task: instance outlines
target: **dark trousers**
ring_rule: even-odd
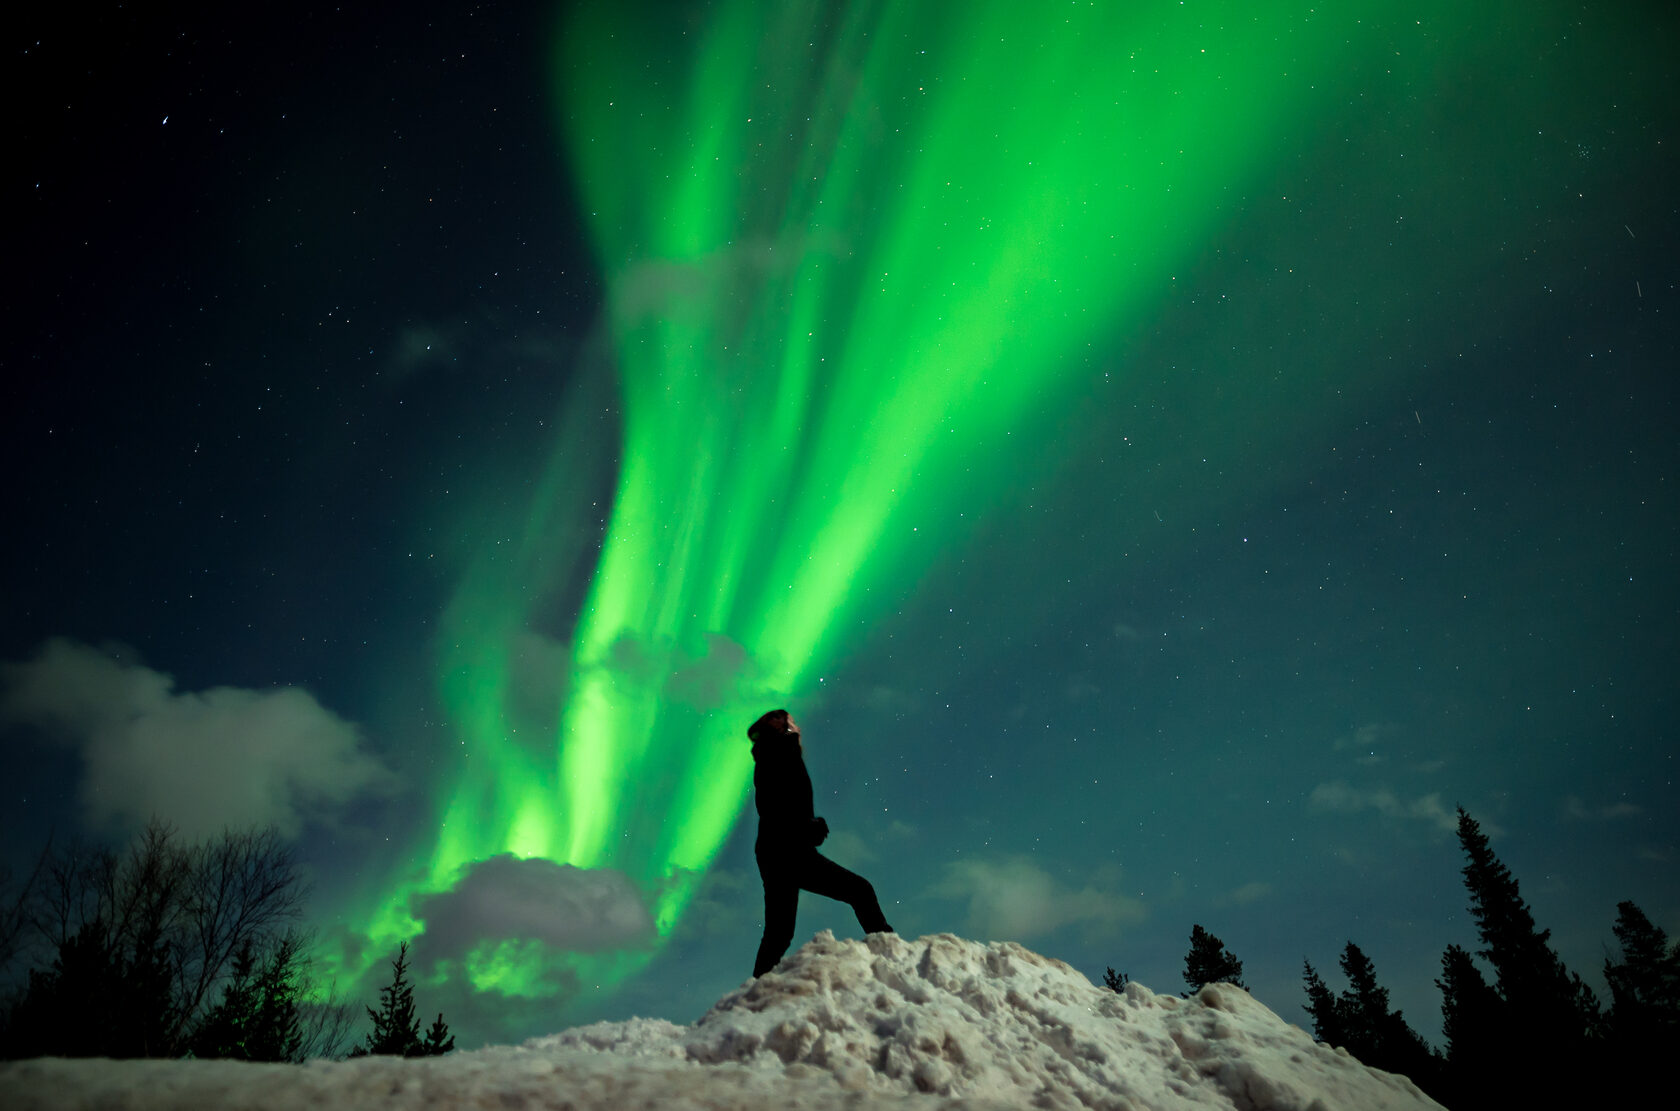
[[[867,880],[824,857],[813,848],[790,851],[758,848],[756,854],[764,888],[765,906],[764,932],[752,975],[760,976],[774,967],[785,953],[794,936],[799,890],[808,891],[847,903],[852,907],[865,933],[893,932],[885,919],[872,886]]]

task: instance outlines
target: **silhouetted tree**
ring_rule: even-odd
[[[374,1027],[364,1044],[352,1050],[351,1057],[374,1055],[398,1055],[406,1057],[441,1055],[453,1049],[454,1042],[440,1012],[423,1041],[420,1034],[412,987],[407,978],[407,942],[400,944],[398,957],[392,962],[393,976],[391,984],[380,990],[381,1004],[379,1010],[366,1008]]]
[[[155,820],[125,849],[72,847],[46,854],[25,915],[32,940],[26,947],[49,965],[32,969],[6,1024],[11,1033],[0,1047],[5,1056],[35,1055],[176,1056],[188,1051],[238,955],[247,945],[257,954],[273,947],[299,912],[304,892],[289,847],[274,830],[227,833],[205,842],[182,844],[168,825]]]
[[[1116,992],[1122,992],[1129,979],[1128,975],[1123,972],[1118,973],[1111,967],[1106,967],[1103,979],[1105,986]]]
[[[1660,1047],[1672,1047],[1680,1034],[1680,943],[1671,946],[1664,931],[1653,924],[1633,901],[1620,902],[1614,932],[1620,947],[1620,961],[1605,958],[1604,973],[1613,1000],[1607,1026],[1617,1046],[1636,1058]]]
[[[407,980],[407,943],[403,942],[394,961],[392,983],[380,991],[380,1009],[366,1008],[374,1026],[359,1054],[353,1051],[353,1056],[368,1055],[417,1056],[421,1046],[418,1020],[416,1016],[412,985]]]
[[[246,1059],[243,1051],[248,1033],[254,1027],[257,1004],[255,987],[256,959],[248,942],[234,957],[230,981],[225,985],[222,1001],[210,1010],[196,1028],[191,1046],[193,1055],[203,1058],[227,1058]]]
[[[1241,979],[1242,963],[1234,954],[1226,950],[1222,941],[1197,924],[1193,928],[1190,948],[1186,956],[1184,978],[1192,993],[1211,983],[1228,983],[1247,990]]]
[[[1310,963],[1303,960],[1303,976],[1308,1003],[1304,1008],[1311,1017],[1313,1024],[1313,1035],[1317,1041],[1332,1046],[1345,1046],[1347,1042],[1347,1033],[1342,1021],[1336,998]]]
[[[1409,1077],[1422,1088],[1433,1092],[1439,1088],[1439,1061],[1426,1043],[1405,1021],[1401,1012],[1389,1010],[1389,992],[1377,983],[1374,963],[1350,940],[1339,962],[1349,985],[1333,1003],[1334,1024],[1343,1041],[1337,1042],[1365,1064]],[[1309,999],[1313,993],[1310,981],[1308,987]]]
[[[1487,982],[1468,951],[1456,944],[1448,946],[1442,958],[1442,978],[1434,982],[1442,993],[1444,1063],[1448,1081],[1448,1106],[1479,1107],[1495,1106],[1502,1087],[1500,1074],[1508,1070],[1516,1044],[1510,1035],[1506,1003]]]
[[[1443,958],[1443,1021],[1448,1043],[1446,1061],[1453,1102],[1466,1105],[1495,1097],[1514,1106],[1580,1102],[1591,1095],[1601,1055],[1598,1035],[1601,1020],[1598,1001],[1580,977],[1570,972],[1548,944],[1550,932],[1538,928],[1511,872],[1498,860],[1478,823],[1459,807],[1458,838],[1468,860],[1462,872],[1482,946],[1477,952],[1495,971],[1491,989],[1464,950],[1450,946]],[[1549,1062],[1545,1073],[1508,1070],[1512,1053]]]
[[[232,977],[225,987],[222,1002],[210,1010],[196,1028],[191,1047],[196,1056],[261,1061],[303,1061],[303,1036],[298,998],[301,943],[296,933],[284,934],[261,965],[248,942],[235,957]]]
[[[1526,903],[1521,899],[1517,880],[1497,858],[1477,823],[1460,807],[1458,837],[1469,860],[1463,871],[1471,908],[1484,947],[1477,954],[1490,962],[1496,974],[1496,990],[1511,1007],[1511,1018],[1539,1045],[1562,1052],[1577,1051],[1595,1031],[1599,1017],[1597,1000],[1579,977],[1570,973],[1548,944],[1550,930],[1539,930]]]
[[[421,1045],[421,1055],[430,1056],[441,1056],[454,1049],[454,1038],[450,1033],[440,1011],[435,1021],[428,1030],[425,1038]]]
[[[0,973],[4,973],[18,955],[29,931],[31,901],[43,872],[52,856],[52,844],[50,836],[28,877],[14,889],[12,872],[9,866],[0,874]]]
[[[158,1055],[172,1020],[169,969],[157,947],[144,945],[127,955],[112,945],[107,926],[96,920],[86,924],[59,946],[50,969],[31,969],[26,989],[10,1015],[4,1047],[7,1056],[133,1057]]]

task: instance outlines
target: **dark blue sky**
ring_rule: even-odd
[[[870,876],[899,931],[1017,940],[1097,976],[1109,964],[1158,990],[1176,990],[1192,922],[1216,932],[1245,961],[1249,986],[1285,1018],[1299,1019],[1301,959],[1329,971],[1346,940],[1359,943],[1415,1026],[1436,1039],[1441,949],[1473,943],[1451,818],[1462,805],[1479,819],[1566,961],[1595,985],[1618,899],[1680,928],[1675,739],[1680,526],[1675,20],[1662,6],[1618,5],[1609,14],[1540,8],[1509,50],[1455,53],[1403,88],[1372,84],[1233,205],[1151,319],[1089,355],[1089,372],[1038,461],[929,569],[799,713],[834,857]],[[356,10],[30,12],[11,41],[20,154],[8,179],[4,435],[7,582],[0,606],[8,860],[22,868],[48,835],[120,836],[147,807],[212,822],[205,796],[257,799],[299,839],[324,927],[428,833],[453,734],[435,688],[436,622],[490,522],[525,502],[599,336],[602,281],[585,239],[555,120],[549,7],[410,5],[399,20]],[[618,992],[520,1008],[439,988],[464,1045],[632,1011],[688,1021],[749,971],[759,922],[750,807],[668,950]],[[138,706],[230,758],[149,780],[94,705]],[[245,715],[281,687],[312,745],[308,761]],[[807,895],[798,934],[857,925]],[[615,459],[611,404],[584,425],[598,458]],[[155,672],[174,677],[173,694],[135,694]],[[593,479],[610,502],[612,466]]]

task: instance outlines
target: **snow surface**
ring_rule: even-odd
[[[1323,1111],[1440,1108],[1405,1078],[1366,1067],[1342,1050],[1322,1046],[1238,988],[1211,984],[1189,1001],[1129,984],[1122,994],[1095,985],[1069,966],[1011,943],[981,944],[944,933],[911,940],[884,934],[843,942],[824,930],[770,973],[726,995],[691,1027],[652,1018],[593,1024],[508,1047],[493,1047],[422,1060],[372,1058],[291,1066],[218,1061],[35,1060],[0,1066],[0,1104],[13,1111],[41,1108],[224,1108],[303,1109],[493,1107],[507,1109],[804,1109],[1095,1108],[1136,1111],[1225,1108],[1247,1111]]]

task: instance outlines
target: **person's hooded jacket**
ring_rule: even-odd
[[[814,815],[813,787],[803,759],[801,746],[797,738],[786,736],[767,736],[753,743],[755,804],[759,816],[758,851],[795,851],[821,844],[828,832],[826,822]]]

